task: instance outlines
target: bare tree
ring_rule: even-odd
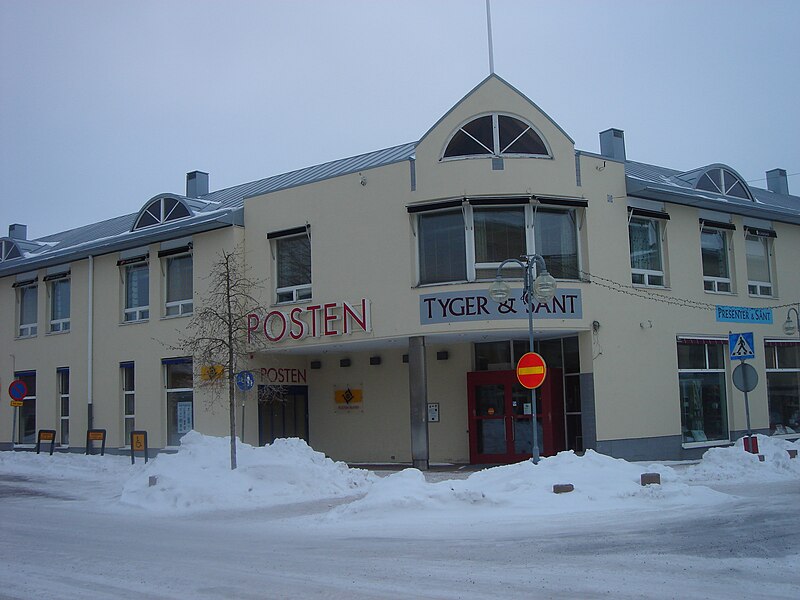
[[[245,265],[243,244],[239,244],[232,249],[220,251],[207,277],[208,287],[205,293],[201,296],[185,332],[181,337],[180,347],[191,351],[196,369],[222,367],[222,371],[217,382],[227,383],[230,426],[230,457],[232,470],[237,468],[236,449],[235,382],[238,365],[245,360],[253,348],[247,341],[247,315],[252,312],[261,312],[260,302],[253,295],[261,283],[249,277],[249,270]],[[216,388],[217,397],[222,397],[222,388]]]

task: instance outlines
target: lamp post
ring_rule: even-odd
[[[557,286],[555,280],[547,271],[544,258],[536,253],[521,256],[522,260],[513,258],[504,260],[497,268],[496,279],[490,286],[488,291],[491,298],[496,302],[501,303],[506,302],[510,294],[510,286],[503,279],[502,270],[507,264],[514,263],[521,267],[524,272],[524,298],[527,303],[529,339],[529,351],[534,353],[533,302],[534,297],[541,302],[546,302],[553,298]],[[533,434],[532,445],[532,460],[534,464],[538,463],[539,457],[538,430],[536,403],[536,390],[531,388],[531,409]],[[534,279],[534,271],[539,275]]]
[[[787,318],[783,325],[783,329],[784,333],[788,336],[792,336],[796,333],[800,332],[800,314],[797,308],[793,307],[790,307],[787,313]],[[794,311],[795,315],[795,320],[794,323],[791,319],[791,312]]]

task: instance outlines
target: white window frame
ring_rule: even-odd
[[[165,394],[164,398],[165,402],[164,406],[165,410],[165,440],[167,440],[167,447],[178,447],[180,443],[169,445],[170,429],[170,418],[169,414],[170,394],[190,392],[192,397],[191,401],[192,405],[192,427],[194,427],[194,387],[172,388],[168,388],[169,376],[168,372],[171,365],[176,363],[167,363],[163,365],[163,371]],[[178,435],[182,437],[179,431],[175,433]]]
[[[756,235],[745,232],[745,245],[746,263],[747,261],[747,241],[756,240],[763,242],[765,253],[764,260],[765,258],[769,280],[765,281],[754,280],[750,279],[750,273],[748,268],[748,295],[756,297],[774,297],[773,270],[771,263],[772,262],[773,248],[772,238],[766,236]]]
[[[733,268],[731,257],[731,237],[728,229],[717,227],[710,225],[703,225],[700,230],[701,236],[701,268],[702,266],[702,235],[707,232],[712,232],[720,234],[724,241],[724,247],[723,251],[725,258],[726,269],[728,273],[728,277],[709,276],[703,273],[704,291],[711,293],[734,295],[733,282],[731,276]],[[710,283],[710,288],[706,285]],[[723,289],[726,285],[728,289]]]
[[[659,257],[661,265],[661,270],[644,269],[631,267],[632,282],[634,286],[666,288],[666,276],[664,268],[665,257],[664,252],[663,235],[664,231],[660,219],[636,215],[630,213],[628,222],[629,246],[630,248],[630,225],[634,220],[648,222],[655,225],[659,248]],[[643,281],[639,282],[634,280],[634,275],[641,275]],[[661,277],[661,283],[652,282],[650,278],[656,278]]]
[[[708,338],[704,343],[697,345],[702,345],[704,349],[704,368],[700,368],[678,369],[679,397],[679,401],[682,402],[681,378],[681,374],[708,373],[722,373],[724,376],[722,380],[724,385],[725,401],[725,429],[727,433],[727,437],[718,440],[696,441],[683,441],[683,432],[681,432],[682,444],[683,448],[703,447],[719,445],[726,445],[730,443],[731,412],[730,409],[730,395],[728,387],[727,362],[725,358],[727,353],[724,349],[722,359],[723,363],[722,368],[713,369],[709,368],[708,352],[708,345],[718,345],[717,339]],[[677,344],[688,343],[685,339],[678,338]],[[682,416],[683,410],[683,406],[679,405]],[[681,427],[684,425],[682,417],[681,418]],[[726,349],[727,345],[721,343]]]
[[[49,323],[49,333],[65,333],[69,331],[71,320],[69,316],[59,319],[54,319],[54,305],[55,299],[54,288],[58,285],[65,283],[69,285],[69,289],[68,293],[71,294],[71,281],[69,277],[62,277],[47,282],[48,286],[48,308],[50,316]]]
[[[34,337],[38,334],[38,283],[20,286],[17,290],[17,304],[18,308],[17,329],[17,337],[21,338]],[[23,313],[22,308],[25,294],[32,290],[36,300],[36,306],[34,311],[35,315],[35,321],[27,323],[22,323]]]
[[[189,252],[162,257],[162,262],[164,273],[164,314],[165,318],[173,318],[191,315],[193,313],[194,299],[194,288],[193,281],[194,275],[193,254]],[[192,297],[170,301],[166,300],[169,286],[169,261],[187,257],[192,260]]]
[[[123,363],[120,368],[121,374],[122,405],[123,423],[122,422],[123,441],[122,446],[127,448],[130,444],[130,432],[135,431],[135,365],[132,363]],[[130,370],[131,384],[130,390],[126,386],[126,372]],[[132,412],[128,412],[128,402],[129,398],[131,401]],[[130,422],[130,429],[127,427]]]
[[[149,281],[150,279],[148,271],[148,299],[147,304],[133,307],[127,307],[128,288],[130,284],[129,276],[133,268],[143,268],[149,270],[149,262],[145,260],[143,261],[121,265],[123,284],[123,297],[122,301],[123,307],[123,322],[126,323],[140,322],[149,320],[150,313],[149,296]]]
[[[302,302],[308,301],[312,299],[313,289],[312,253],[310,233],[307,228],[306,231],[297,234],[277,236],[271,239],[274,259],[276,290],[276,304],[284,304]],[[277,287],[278,274],[279,270],[279,260],[278,243],[300,238],[307,237],[309,241],[309,272],[311,273],[312,281],[306,283],[290,286]],[[281,295],[288,295],[292,297],[281,299]]]
[[[501,112],[494,112],[475,115],[459,125],[447,139],[441,152],[440,160],[445,161],[460,160],[493,157],[498,158],[508,157],[513,158],[519,157],[534,158],[552,158],[552,151],[545,137],[539,129],[526,119],[516,114]],[[491,149],[464,129],[464,133],[479,145],[486,149],[486,153],[454,156],[446,157],[444,156],[454,137],[468,125],[474,121],[487,116],[492,118],[492,147]],[[508,153],[504,151],[510,147],[529,130],[538,136],[545,148],[546,154],[516,153]],[[500,116],[512,118],[524,124],[528,127],[508,144],[505,149],[500,147],[500,133],[499,120]]]
[[[70,370],[67,368],[57,370],[58,413],[59,421],[59,433],[62,447],[69,447],[69,442],[70,430],[69,426],[70,418]],[[67,433],[66,440],[64,435],[65,425]],[[66,401],[66,415],[64,408]],[[66,386],[64,384],[66,379]]]

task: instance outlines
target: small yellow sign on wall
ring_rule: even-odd
[[[363,406],[362,401],[363,397],[361,389],[355,389],[348,387],[344,389],[335,389],[335,403],[337,411],[341,411],[362,410]]]
[[[202,381],[210,382],[219,380],[222,376],[225,368],[221,365],[210,365],[208,366],[202,366],[200,375]]]

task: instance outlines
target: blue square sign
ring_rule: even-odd
[[[754,337],[752,332],[734,333],[729,334],[729,347],[731,360],[738,360],[755,359],[755,354]]]

